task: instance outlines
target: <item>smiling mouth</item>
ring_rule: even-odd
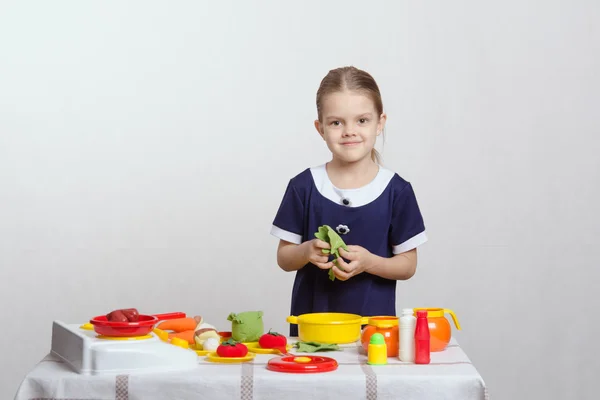
[[[357,145],[363,143],[361,142],[348,142],[346,143],[342,143],[343,146],[352,146]]]

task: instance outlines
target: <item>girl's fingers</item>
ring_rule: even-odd
[[[353,268],[354,267],[350,264],[346,263],[343,259],[344,258],[338,258],[337,261],[338,265],[342,268],[340,269],[347,272],[352,272]]]
[[[315,263],[319,263],[323,264],[328,262],[328,258],[327,256],[319,255],[314,255],[308,260],[311,262]]]
[[[331,248],[330,244],[319,239],[318,238],[315,242],[315,246],[320,249],[329,249]]]
[[[352,261],[357,260],[358,256],[358,253],[354,252],[352,252],[350,246],[349,248],[350,252],[347,251],[340,247],[339,252],[341,256],[347,259]]]
[[[312,264],[316,265],[318,268],[323,269],[328,269],[332,268],[333,264],[332,262],[320,263],[321,262],[316,262]]]
[[[351,276],[351,274],[341,271],[338,267],[334,265],[333,268],[334,274],[339,280],[344,281],[348,280]]]

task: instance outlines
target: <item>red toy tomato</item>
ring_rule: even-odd
[[[276,332],[272,332],[269,329],[269,332],[262,335],[259,340],[259,345],[263,348],[268,349],[277,348],[281,349],[285,349],[287,344],[287,340],[285,336],[280,334]]]
[[[248,352],[248,348],[242,343],[237,342],[232,339],[230,339],[218,345],[216,352],[221,357],[245,357]]]

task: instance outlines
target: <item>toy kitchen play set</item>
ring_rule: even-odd
[[[451,326],[444,314],[450,314],[457,329],[461,329],[452,310],[438,308],[404,309],[400,317],[392,316],[363,317],[355,314],[333,313],[313,313],[287,317],[287,322],[298,325],[299,337],[291,341],[284,335],[264,329],[261,311],[250,311],[228,315],[230,330],[219,331],[199,316],[192,317],[180,312],[149,315],[139,313],[136,308],[114,310],[108,314],[95,317],[86,323],[68,324],[58,321],[53,321],[51,352],[78,373],[88,375],[169,371],[198,368],[200,363],[237,363],[252,362],[258,354],[272,355],[265,368],[277,372],[302,373],[328,372],[338,368],[335,351],[344,351],[344,345],[361,342],[365,352],[365,364],[384,365],[390,356],[409,363],[429,363],[430,352],[443,351],[451,339]]]

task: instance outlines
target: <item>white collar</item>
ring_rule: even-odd
[[[380,166],[378,173],[374,179],[366,185],[355,189],[342,189],[335,187],[328,177],[325,163],[319,166],[310,168],[313,180],[317,189],[321,195],[335,203],[344,206],[344,199],[349,201],[348,207],[359,207],[367,204],[377,199],[384,191],[393,177],[395,173]]]

